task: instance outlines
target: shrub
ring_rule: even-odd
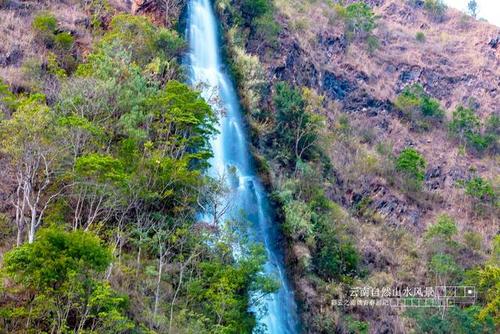
[[[353,277],[357,274],[360,257],[358,252],[352,243],[347,241],[340,241],[336,235],[330,232],[327,236],[325,232],[320,236],[320,240],[318,243],[319,252],[315,255],[314,260],[318,272],[324,279],[338,278],[342,278],[342,276],[349,276]]]
[[[493,187],[489,181],[485,180],[480,177],[476,177],[471,180],[465,182],[465,193],[470,196],[478,200],[483,201],[492,201],[495,195]]]
[[[277,46],[278,40],[278,36],[281,30],[281,26],[277,23],[273,16],[271,12],[265,14],[254,20],[255,34],[257,37],[265,41],[269,46],[273,47]]]
[[[440,107],[439,101],[429,96],[420,84],[415,84],[405,87],[403,90],[398,96],[395,101],[395,106],[402,111],[404,116],[415,126],[419,129],[427,129],[432,122],[441,121],[444,116],[444,112]]]
[[[74,38],[70,33],[66,32],[62,32],[54,36],[54,44],[57,49],[61,51],[70,51],[73,47],[74,42]]]
[[[425,237],[427,239],[437,237],[444,240],[450,240],[458,231],[455,221],[449,215],[443,214],[438,217],[436,223],[428,228]]]
[[[312,120],[312,115],[305,112],[306,103],[300,91],[283,82],[276,83],[273,99],[274,106],[277,112],[276,119],[276,129],[275,131],[276,143],[279,148],[278,154],[281,160],[286,164],[291,163],[295,164],[302,156],[297,154],[297,146],[299,139],[298,135],[302,135],[302,131],[307,131],[310,127]],[[317,137],[314,130],[303,137],[302,143],[309,147],[308,142],[315,139],[306,137]],[[310,153],[311,148],[308,148],[305,153]]]
[[[51,13],[42,12],[35,16],[32,23],[33,30],[34,28],[36,38],[40,40],[48,47],[52,47],[54,43],[55,33],[56,28],[57,30],[57,19]]]
[[[304,240],[310,238],[313,233],[313,229],[311,221],[312,215],[311,210],[307,204],[300,201],[292,201],[284,205],[285,219],[284,226],[284,230],[289,237],[296,240],[300,239]]]
[[[425,42],[426,38],[424,33],[420,31],[418,32],[417,32],[415,37],[418,42]]]
[[[347,31],[355,35],[366,34],[371,33],[376,26],[376,17],[372,10],[366,3],[362,2],[356,2],[347,6],[345,10],[345,16]]]
[[[166,58],[171,58],[175,57],[180,56],[183,51],[184,51],[186,47],[186,43],[183,38],[180,37],[176,31],[165,29],[161,29],[157,34],[155,41],[156,49],[165,54]]]
[[[406,176],[408,182],[414,184],[419,188],[423,182],[426,165],[426,162],[423,156],[413,148],[405,148],[400,154],[396,160],[396,170],[402,173]]]
[[[43,32],[47,32],[54,33],[54,32],[57,28],[57,20],[54,15],[53,15],[49,13],[39,13],[33,20],[33,21],[32,25],[35,30]]]
[[[431,16],[433,18],[437,21],[442,21],[444,17],[446,10],[446,6],[443,1],[444,0],[425,0],[424,5],[424,7],[428,12]]]
[[[452,119],[449,125],[450,134],[459,139],[460,143],[464,142],[477,151],[481,153],[489,149],[494,149],[498,140],[499,126],[498,128],[499,121],[498,116],[494,115],[489,118],[484,129],[479,118],[472,108],[466,108],[462,106],[458,106],[456,110],[453,112]]]
[[[257,17],[258,17],[265,14],[266,13],[272,8],[269,0],[242,0],[240,6],[240,8],[245,17],[249,18],[251,20],[250,21]]]

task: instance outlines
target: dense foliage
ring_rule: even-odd
[[[224,196],[224,186],[215,186],[219,181],[205,177],[205,172],[212,154],[209,142],[216,131],[217,116],[197,91],[180,82],[184,77],[177,60],[186,44],[175,31],[157,27],[144,17],[120,14],[114,17],[92,51],[74,72],[63,70],[57,57],[52,73],[39,72],[43,77],[33,77],[33,91],[15,96],[4,84],[0,85],[0,105],[5,118],[0,121],[1,150],[17,175],[14,222],[17,229],[17,246],[5,255],[3,270],[6,278],[2,294],[10,297],[0,305],[1,325],[12,332],[46,331],[51,332],[120,333],[180,332],[219,333],[252,333],[258,314],[249,310],[250,296],[258,296],[256,303],[276,288],[275,283],[260,272],[267,256],[260,247],[236,242],[237,224],[228,224],[224,233],[219,221],[195,224],[200,206],[212,197]],[[70,35],[64,32],[56,33],[57,21],[50,13],[35,18],[33,29],[52,37],[53,44],[45,46],[67,52],[72,46]],[[57,82],[57,91],[46,85],[48,81]],[[239,248],[238,260],[233,256],[232,246]]]

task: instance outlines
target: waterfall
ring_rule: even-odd
[[[280,284],[279,290],[264,301],[267,311],[264,316],[258,319],[259,323],[265,326],[269,334],[289,334],[298,332],[297,312],[293,294],[286,277],[283,255],[277,244],[278,236],[278,231],[272,219],[272,213],[265,191],[258,178],[254,169],[249,151],[238,98],[232,82],[223,69],[219,49],[218,27],[211,0],[191,0],[188,5],[187,36],[189,40],[190,51],[188,60],[189,64],[190,81],[194,85],[202,83],[202,94],[210,103],[216,94],[217,106],[222,106],[223,114],[219,121],[219,133],[212,141],[214,156],[211,160],[211,175],[236,174],[232,177],[235,181],[228,184],[232,187],[232,207],[231,212],[236,213],[244,212],[246,218],[249,222],[248,233],[251,240],[261,242],[265,247],[268,259],[264,267],[266,273],[278,279]]]

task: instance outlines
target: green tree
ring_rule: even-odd
[[[362,2],[356,2],[349,5],[345,8],[345,16],[347,28],[347,31],[355,35],[356,36],[362,34],[368,34],[372,32],[372,30],[376,28],[376,17],[372,10],[366,3]]]
[[[57,197],[62,189],[58,192],[51,192],[50,188],[56,181],[60,165],[64,163],[67,156],[66,148],[60,145],[59,138],[65,134],[56,124],[53,111],[45,104],[45,95],[35,94],[25,97],[20,97],[16,103],[16,109],[11,118],[0,122],[0,151],[9,157],[17,176],[17,189],[14,201],[16,226],[18,227],[17,244],[21,244],[26,225],[28,225],[28,241],[33,242],[36,231],[42,223],[43,215],[49,203]]]
[[[127,319],[123,312],[126,306],[126,298],[117,294],[110,289],[109,285],[100,279],[99,275],[109,266],[111,259],[111,254],[109,250],[101,245],[101,241],[96,236],[82,231],[66,232],[58,228],[48,228],[40,231],[39,236],[32,244],[25,244],[5,254],[4,263],[4,270],[8,277],[23,288],[25,293],[31,294],[32,298],[25,300],[26,305],[18,306],[10,306],[18,310],[6,307],[1,311],[6,314],[10,314],[14,319],[19,316],[27,319],[25,330],[36,329],[60,333],[69,330],[81,331],[87,330],[91,333],[120,333],[132,328],[133,324]]]
[[[244,15],[245,16],[251,19],[262,16],[263,15],[267,13],[271,8],[271,4],[269,0],[241,0],[241,2],[240,7]]]
[[[476,17],[478,12],[478,5],[476,0],[469,0],[467,4],[467,8],[471,16]]]
[[[485,130],[483,132],[481,121],[472,108],[466,108],[462,106],[458,106],[456,110],[453,113],[452,120],[449,124],[449,129],[452,135],[456,137],[460,140],[460,143],[468,144],[477,151],[482,152],[496,145],[496,141],[498,141],[498,135],[494,129],[495,127],[495,120],[494,116],[488,120],[492,123],[487,123]]]
[[[450,241],[454,235],[455,236],[458,231],[455,221],[448,215],[446,214],[438,216],[437,220],[435,224],[428,227],[425,237],[429,239],[436,237],[440,238],[446,241]]]
[[[301,160],[308,160],[312,159],[317,148],[316,146],[319,140],[319,132],[322,122],[322,118],[308,109],[308,101],[304,98],[304,94],[300,90],[290,87],[287,83],[281,82],[275,85],[275,92],[273,96],[274,106],[277,112],[276,119],[276,128],[275,132],[276,140],[279,150],[280,159],[287,163],[291,163],[294,165]]]

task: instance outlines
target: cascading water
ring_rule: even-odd
[[[266,273],[275,277],[279,280],[281,287],[265,301],[267,312],[258,322],[266,326],[268,333],[274,334],[297,333],[298,329],[297,313],[293,293],[289,286],[283,266],[283,256],[277,245],[278,232],[270,218],[271,213],[266,194],[256,175],[249,152],[244,131],[239,103],[234,87],[228,75],[224,72],[220,58],[217,23],[210,0],[191,0],[188,6],[188,18],[187,31],[190,48],[189,60],[190,72],[190,79],[193,84],[203,83],[203,96],[209,100],[211,94],[217,94],[217,102],[225,112],[219,122],[219,133],[212,143],[214,154],[211,162],[212,168],[210,172],[213,176],[220,175],[236,174],[230,184],[234,198],[232,212],[245,212],[246,219],[250,222],[249,230],[250,238],[263,243],[267,251],[268,259],[264,269]]]

